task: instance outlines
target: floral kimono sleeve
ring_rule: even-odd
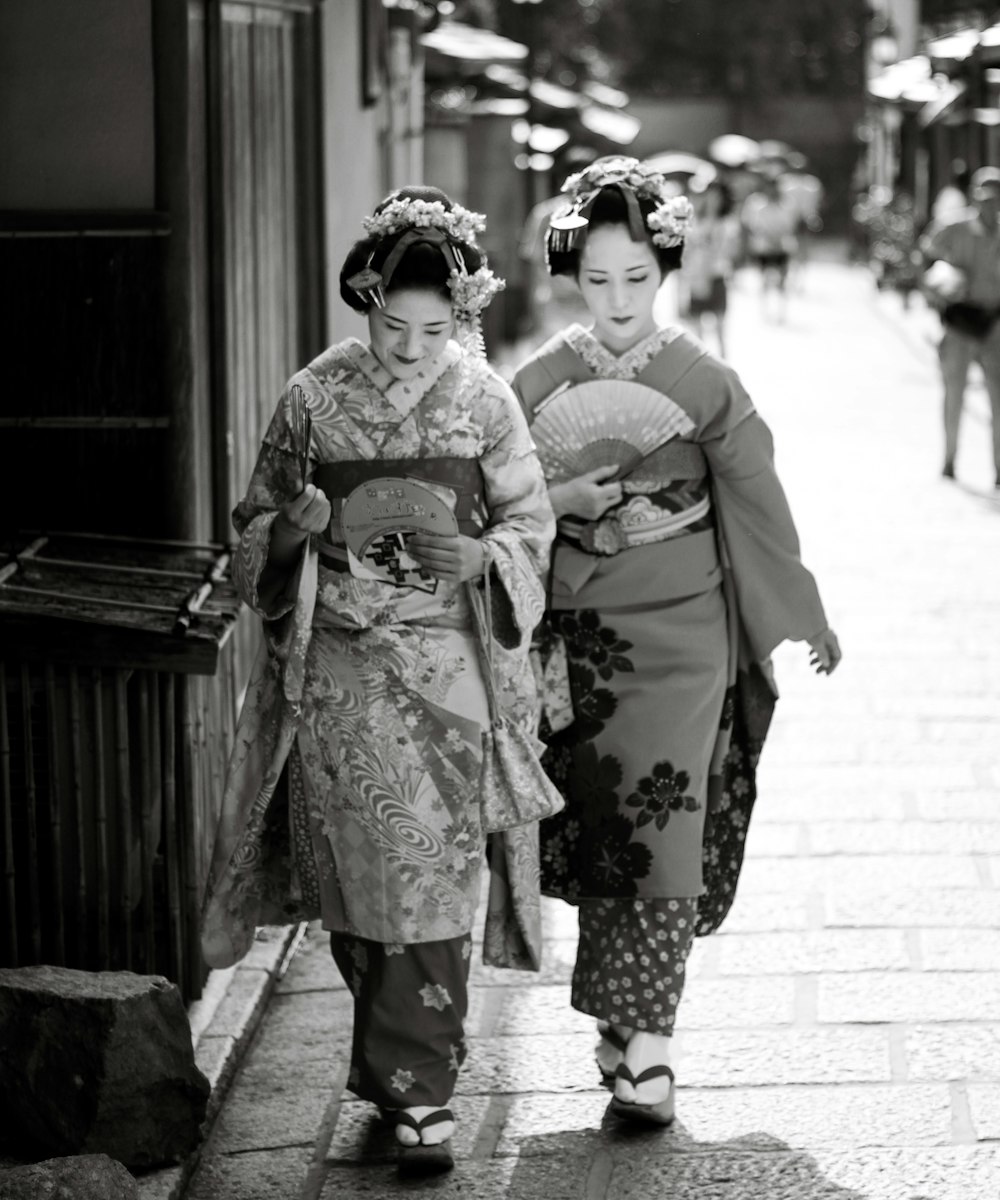
[[[237,505],[232,514],[233,524],[240,538],[233,561],[233,578],[242,598],[250,608],[266,620],[276,620],[292,610],[299,590],[301,562],[296,570],[291,572],[283,589],[275,594],[261,595],[261,580],[267,561],[272,527],[280,506],[292,499],[302,490],[301,457],[302,448],[297,445],[290,418],[290,396],[294,383],[293,379],[283,393],[264,436],[261,448],[244,497]]]
[[[490,414],[485,431],[485,446],[480,458],[490,522],[482,538],[491,563],[491,586],[502,585],[508,616],[514,627],[496,631],[508,648],[512,643],[526,652],[531,633],[542,616],[544,604],[544,580],[556,527],[542,471],[520,407],[509,387],[497,377],[490,378],[484,400]]]

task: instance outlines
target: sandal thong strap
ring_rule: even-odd
[[[656,1078],[667,1077],[674,1083],[675,1077],[674,1072],[669,1066],[662,1064],[655,1065],[644,1070],[637,1076],[633,1076],[631,1070],[622,1062],[617,1068],[616,1075],[634,1087]]]
[[[398,1125],[407,1126],[419,1134],[431,1126],[448,1121],[454,1122],[454,1116],[450,1109],[442,1108],[431,1112],[418,1121],[408,1112],[404,1110],[396,1110],[391,1113],[391,1119]]]

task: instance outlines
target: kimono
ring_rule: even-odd
[[[573,902],[601,900],[611,923],[613,902],[639,909],[644,900],[662,906],[655,920],[669,926],[690,900],[688,924],[704,935],[719,927],[733,900],[755,791],[755,769],[776,696],[767,659],[781,640],[809,638],[827,627],[814,579],[800,561],[797,534],[773,464],[772,437],[733,370],[708,354],[699,341],[679,328],[660,329],[618,358],[577,324],[557,334],[520,368],[512,383],[531,423],[548,396],[561,387],[601,379],[634,381],[660,391],[675,407],[680,432],[623,478],[623,500],[595,522],[561,519],[552,565],[547,619],[538,646],[545,712],[546,767],[568,802],[562,812],[542,823],[542,890]],[[609,1019],[635,1018],[641,1003],[630,1011],[605,1013]]]
[[[352,575],[337,518],[346,496],[361,480],[403,473],[425,484],[453,508],[461,531],[481,537],[492,567],[485,585],[504,626],[493,659],[507,719],[533,729],[538,715],[528,649],[544,603],[542,579],[555,526],[523,414],[506,384],[484,363],[451,344],[414,379],[395,381],[364,344],[352,338],[331,347],[291,379],[271,420],[246,495],[233,513],[239,539],[233,574],[245,602],[264,619],[265,642],[252,673],[227,773],[203,923],[203,951],[211,966],[229,965],[248,952],[257,924],[321,917],[324,927],[358,943],[395,948],[469,938],[478,898],[486,840],[478,814],[478,786],[489,717],[466,585],[398,586]],[[490,836],[491,885],[484,956],[493,963],[537,969],[539,948],[537,824]],[[277,508],[303,488],[302,446],[291,406],[296,389],[306,396],[312,420],[306,477],[322,478],[334,511],[328,535],[309,538],[283,593],[273,596],[261,587]]]

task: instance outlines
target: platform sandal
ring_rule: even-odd
[[[667,1065],[655,1065],[644,1070],[637,1076],[633,1076],[630,1069],[622,1062],[616,1070],[616,1078],[621,1079],[636,1087],[655,1078],[666,1077],[670,1079],[670,1087],[666,1097],[655,1104],[643,1104],[623,1100],[614,1095],[611,1102],[611,1110],[615,1115],[624,1120],[662,1126],[670,1125],[674,1120],[674,1106],[675,1078],[673,1070]]]
[[[426,1175],[444,1172],[454,1167],[454,1159],[449,1139],[436,1144],[428,1144],[422,1141],[423,1131],[434,1125],[454,1120],[453,1114],[449,1108],[440,1108],[430,1113],[418,1121],[404,1110],[382,1110],[383,1118],[396,1126],[405,1126],[414,1130],[421,1139],[416,1145],[409,1146],[397,1141],[398,1164],[401,1175]]]

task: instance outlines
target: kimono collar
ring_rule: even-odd
[[[442,352],[411,378],[404,380],[395,379],[367,346],[358,339],[348,339],[348,353],[355,364],[386,399],[401,418],[405,417],[423,398],[443,374],[461,358],[462,351],[455,341],[449,341]]]
[[[564,331],[564,339],[595,375],[601,378],[630,380],[635,378],[667,345],[678,337],[682,331],[679,327],[668,327],[657,329],[621,355],[612,354],[589,330],[575,323]]]

